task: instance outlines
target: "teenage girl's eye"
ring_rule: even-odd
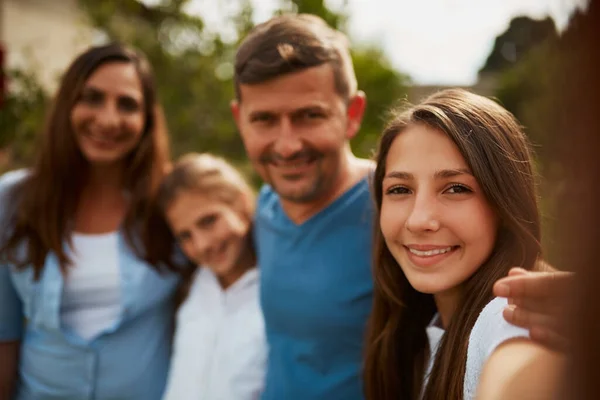
[[[385,194],[390,195],[403,195],[411,193],[409,192],[411,191],[407,188],[403,186],[392,186],[386,190]]]
[[[461,184],[453,184],[445,191],[448,193],[453,194],[472,193],[472,190],[466,186],[465,186]]]

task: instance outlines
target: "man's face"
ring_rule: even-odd
[[[348,139],[354,136],[359,128],[365,103],[363,96],[356,96],[347,103],[335,90],[333,71],[329,63],[284,75],[263,83],[240,86],[241,101],[232,103],[232,110],[249,158],[260,175],[284,200],[297,203],[308,203],[317,201],[335,189],[340,178],[340,170],[344,162],[344,154]]]

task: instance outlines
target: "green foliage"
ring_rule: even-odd
[[[34,72],[21,70],[10,70],[6,75],[11,90],[6,95],[3,105],[0,109],[0,148],[4,157],[0,164],[0,171],[25,165],[32,159],[35,148],[35,142],[41,128],[44,115],[48,102],[48,96],[37,79]]]
[[[393,69],[380,49],[371,47],[353,49],[352,55],[359,88],[367,94],[367,107],[360,132],[353,141],[353,149],[358,156],[369,157],[375,148],[380,134],[383,128],[385,114],[402,99],[406,98],[408,77]]]
[[[549,17],[542,20],[538,20],[527,17],[516,17],[510,23],[508,29],[496,38],[493,48],[488,57],[484,65],[479,72],[485,73],[502,71],[518,63],[532,51],[545,42],[556,40],[558,35],[554,21]]]
[[[546,259],[555,264],[560,258],[560,252],[555,240],[561,226],[556,219],[560,204],[561,189],[564,185],[563,167],[558,160],[559,145],[565,141],[559,140],[561,135],[569,133],[557,131],[555,114],[560,108],[561,97],[556,93],[557,83],[561,78],[562,65],[565,54],[559,50],[561,39],[555,34],[548,34],[546,39],[531,47],[526,54],[522,54],[518,62],[501,70],[496,96],[507,109],[512,112],[524,127],[526,133],[532,142],[541,179],[539,189],[540,194],[543,226],[543,246]]]
[[[225,39],[207,27],[201,17],[187,14],[185,8],[189,0],[163,0],[151,6],[136,0],[79,0],[80,5],[95,28],[105,36],[107,41],[118,41],[137,47],[146,54],[154,69],[160,100],[164,107],[171,135],[174,157],[190,151],[208,151],[223,155],[245,170],[249,171],[243,146],[230,113],[229,105],[234,96],[233,79],[233,60],[238,42]],[[392,68],[380,49],[372,45],[353,49],[354,63],[360,89],[367,93],[367,110],[360,134],[352,142],[359,156],[370,156],[382,127],[382,113],[406,94],[406,77]],[[10,77],[19,90],[11,92],[1,113],[0,149],[10,148],[18,164],[29,162],[34,147],[32,141],[41,127],[48,98],[32,74],[14,71]],[[344,30],[348,17],[345,6],[340,10],[330,10],[323,0],[281,0],[279,13],[288,12],[312,13],[321,16],[332,26]],[[253,27],[251,0],[240,0],[239,12],[223,22],[237,31],[238,41]]]

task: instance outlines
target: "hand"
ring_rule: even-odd
[[[565,350],[568,346],[566,330],[567,323],[566,316],[569,308],[570,292],[574,279],[574,274],[569,272],[530,272],[520,268],[512,268],[508,276],[499,280],[494,284],[493,291],[496,296],[508,298],[509,305],[503,312],[504,318],[512,324],[528,329],[532,339],[555,350]]]

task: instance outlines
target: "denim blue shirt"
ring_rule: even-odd
[[[47,256],[41,277],[38,281],[34,281],[32,268],[17,270],[11,265],[0,265],[0,341],[22,340],[19,367],[20,380],[16,399],[21,400],[115,400],[119,399],[138,400],[158,400],[162,396],[169,366],[173,306],[171,301],[178,279],[172,275],[162,275],[135,256],[125,240],[123,232],[118,233],[118,254],[122,300],[122,312],[116,323],[91,341],[87,341],[61,327],[60,311],[64,279],[57,259],[52,252]],[[0,210],[4,210],[7,190],[26,175],[25,171],[16,171],[4,175],[0,180]]]

